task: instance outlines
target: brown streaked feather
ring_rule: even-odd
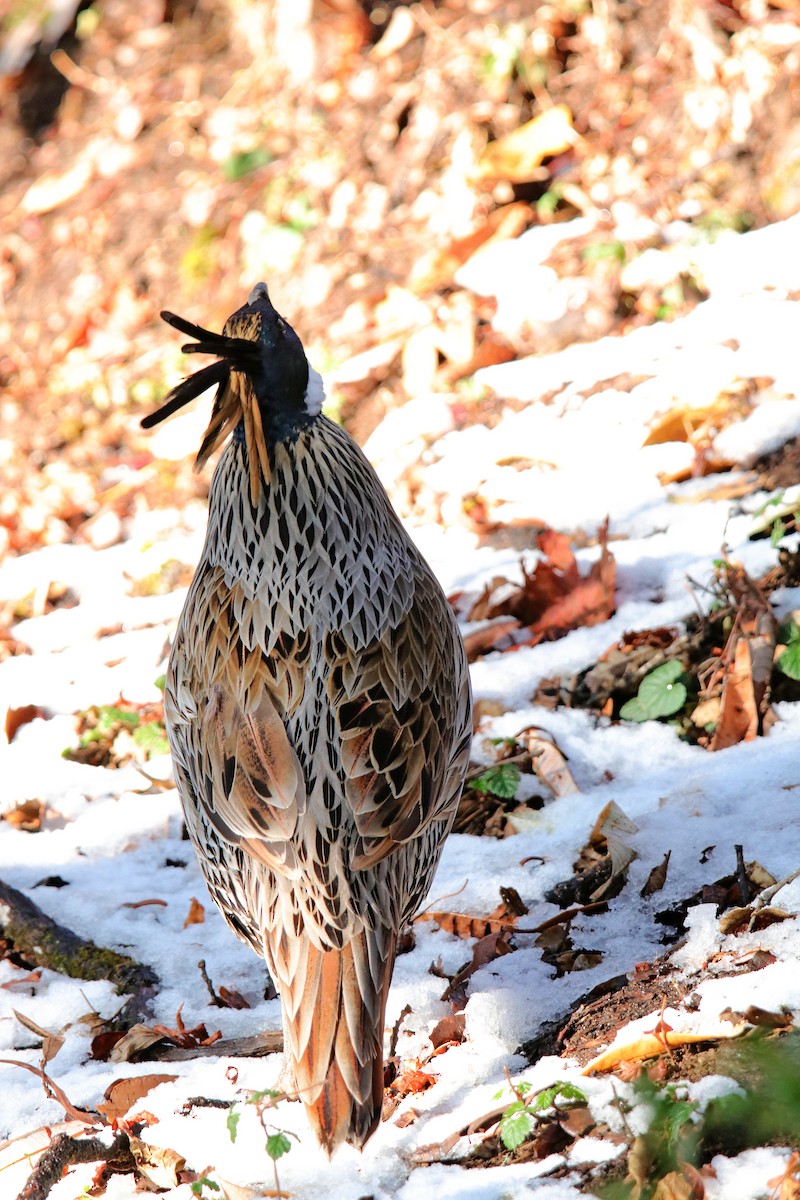
[[[468,679],[464,679],[461,693],[437,695],[434,683],[445,670],[454,671],[462,649],[454,636],[430,636],[429,615],[435,596],[428,596],[427,580],[418,580],[415,600],[398,637],[376,643],[354,658],[344,650],[330,675],[329,693],[338,715],[341,738],[341,754],[348,780],[347,793],[363,848],[353,861],[357,870],[370,867],[398,846],[420,836],[431,822],[441,818],[442,809],[452,802],[452,788],[440,786],[451,772],[455,778],[466,764],[464,745],[456,762],[450,761],[450,739],[459,707],[468,706]],[[413,672],[406,670],[410,661],[417,663]]]
[[[209,820],[223,835],[236,842],[257,841],[262,859],[267,860],[269,843],[291,839],[304,806],[303,774],[295,751],[289,742],[285,728],[268,694],[263,691],[254,707],[246,714],[221,685],[215,685],[201,724],[213,785],[210,795],[200,797]]]
[[[380,1121],[383,1094],[382,1042],[387,998],[395,956],[396,934],[381,938],[384,955],[376,982],[369,969],[368,939],[376,939],[376,931],[364,930],[339,950],[323,951],[306,942],[306,965],[292,980],[281,980],[281,996],[286,995],[285,1008],[287,1041],[291,1049],[297,1088],[319,1140],[329,1154],[345,1139],[360,1149]]]

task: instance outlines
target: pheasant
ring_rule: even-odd
[[[194,466],[199,469],[230,433],[211,482],[207,539],[175,633],[165,685],[165,718],[186,824],[209,889],[230,928],[264,958],[280,992],[285,1045],[295,1084],[320,1143],[329,1154],[344,1140],[361,1149],[379,1122],[383,1095],[383,1030],[399,931],[427,894],[458,804],[472,739],[471,694],[465,653],[453,614],[429,566],[406,533],[371,465],[348,433],[322,415],[323,386],[293,329],[276,311],[262,282],[226,323],[220,336],[166,311],[161,318],[195,340],[182,351],[215,356],[216,361],[183,380],[141,425],[148,429],[215,384],[213,411]]]

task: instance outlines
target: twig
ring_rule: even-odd
[[[400,1013],[393,1027],[390,1039],[388,1058],[391,1059],[396,1055],[397,1049],[397,1043],[399,1035],[399,1030],[402,1023],[406,1016],[412,1012],[411,1004],[407,1004]]]
[[[743,854],[743,846],[738,844],[734,846],[737,862],[736,871],[736,876],[742,905],[745,906],[750,902],[750,884],[747,876],[747,872]]]
[[[18,1067],[38,1076],[43,1083],[45,1094],[59,1103],[71,1119],[93,1126],[107,1124],[106,1118],[100,1114],[79,1108],[72,1104],[66,1094],[54,1080],[41,1069],[19,1060],[10,1060],[0,1058],[0,1064]]]
[[[207,973],[205,960],[200,960],[197,965],[209,993],[211,1005],[218,1007],[226,1007],[215,991],[211,980]]]
[[[97,1138],[75,1138],[67,1134],[60,1134],[53,1139],[29,1177],[16,1200],[45,1200],[53,1187],[61,1178],[66,1167],[80,1163],[105,1162],[131,1155],[127,1133],[120,1131],[109,1146]]]

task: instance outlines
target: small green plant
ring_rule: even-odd
[[[687,698],[687,689],[682,664],[675,660],[663,664],[651,672],[642,680],[636,696],[625,703],[620,710],[620,715],[623,719],[639,722],[675,715],[683,706]]]
[[[124,730],[130,734],[135,744],[143,750],[147,759],[167,753],[169,749],[164,725],[161,720],[143,719],[139,712],[113,705],[100,705],[79,714],[83,728],[78,746],[83,750],[95,743],[103,743],[112,748],[118,734]],[[75,755],[69,747],[62,752],[62,756],[70,760]]]
[[[682,308],[686,300],[684,289],[680,280],[676,280],[662,288],[660,296],[661,303],[657,305],[654,316],[656,320],[670,320],[678,310]]]
[[[793,620],[788,620],[781,625],[778,635],[778,642],[785,647],[776,660],[775,664],[780,671],[791,679],[800,681],[800,626]]]
[[[259,1120],[266,1137],[265,1148],[268,1157],[272,1160],[276,1194],[280,1197],[287,1194],[281,1191],[277,1167],[277,1160],[289,1152],[292,1147],[291,1137],[299,1141],[295,1134],[277,1127],[267,1122],[265,1113],[276,1107],[279,1102],[287,1098],[286,1093],[267,1088],[250,1094],[244,1103],[254,1106]],[[227,1128],[232,1142],[236,1142],[239,1120],[241,1115],[232,1108],[228,1113],[226,1120]]]
[[[627,256],[624,244],[618,240],[587,244],[580,253],[583,261],[588,263],[611,259],[621,262],[625,262]]]
[[[507,1150],[514,1151],[534,1132],[541,1117],[551,1108],[558,1113],[566,1106],[585,1105],[587,1101],[584,1092],[577,1086],[565,1081],[558,1082],[533,1094],[532,1084],[523,1081],[516,1085],[508,1083],[515,1098],[505,1110],[500,1120],[498,1130],[501,1141]],[[496,1099],[502,1098],[505,1088],[494,1095]]]
[[[513,763],[501,763],[489,767],[476,778],[468,783],[468,787],[484,794],[489,794],[502,799],[510,799],[514,797],[520,780],[520,769]]]
[[[220,1185],[204,1175],[190,1184],[191,1193],[195,1196],[202,1197],[206,1188],[212,1193],[221,1191]]]
[[[229,158],[225,160],[222,166],[226,179],[231,182],[236,182],[245,176],[270,163],[273,156],[265,147],[256,147],[250,150],[235,152]]]

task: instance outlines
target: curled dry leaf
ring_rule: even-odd
[[[465,1027],[465,1015],[462,1011],[442,1018],[434,1027],[429,1036],[432,1045],[436,1050],[441,1046],[451,1043],[459,1043],[464,1041]]]
[[[45,805],[41,800],[31,799],[22,802],[3,814],[3,819],[15,828],[25,832],[35,833],[40,831],[45,811]]]
[[[183,925],[184,929],[192,925],[200,924],[204,923],[205,917],[205,911],[204,907],[196,898],[192,897],[190,903],[189,911]]]
[[[739,1037],[749,1026],[743,1021],[723,1032],[717,1028],[710,1032],[694,1031],[677,1031],[664,1027],[657,1032],[647,1033],[632,1041],[611,1047],[588,1063],[582,1072],[583,1076],[606,1072],[612,1070],[621,1063],[656,1057],[674,1047],[712,1042]]]
[[[428,921],[435,921],[444,931],[461,938],[476,938],[480,939],[492,934],[498,934],[508,929],[515,919],[506,916],[501,919],[494,919],[490,917],[471,916],[467,914],[448,912],[425,911],[414,918],[415,922]]]
[[[5,731],[6,739],[10,743],[19,729],[26,724],[45,715],[43,710],[39,705],[28,704],[18,707],[9,707],[6,712],[5,723]]]
[[[179,1182],[179,1173],[185,1168],[186,1160],[172,1149],[150,1144],[129,1135],[130,1149],[136,1163],[138,1172],[157,1190],[167,1190],[177,1187]]]
[[[569,149],[578,138],[573,129],[570,109],[565,105],[555,105],[543,111],[532,119],[488,146],[477,165],[477,177],[504,179],[512,183],[523,183],[539,177],[539,169],[544,159]]]
[[[494,579],[472,606],[468,619],[513,618],[528,630],[524,638],[519,630],[513,637],[513,627],[501,623],[495,630],[495,641],[487,641],[485,630],[478,631],[480,642],[473,634],[472,653],[517,647],[563,636],[572,629],[591,626],[608,620],[614,613],[615,560],[608,547],[608,520],[597,531],[601,554],[585,575],[581,575],[567,535],[551,529],[541,530],[536,543],[542,557],[529,572],[522,563],[523,584],[518,585],[500,577]]]
[[[611,875],[592,893],[590,900],[596,901],[609,891],[613,882],[625,871],[630,863],[636,856],[636,852],[628,843],[629,836],[638,831],[638,827],[626,815],[615,801],[610,801],[599,814],[589,838],[589,847],[594,853],[609,858],[611,866]]]
[[[533,768],[536,774],[557,797],[579,792],[579,789],[567,766],[565,757],[552,736],[537,726],[529,726],[517,735],[516,740],[525,745],[531,756]]]
[[[134,1060],[137,1056],[142,1055],[154,1045],[164,1039],[164,1034],[151,1027],[141,1024],[136,1024],[121,1037],[116,1042],[108,1055],[108,1060],[114,1062],[125,1062]]]
[[[668,867],[671,855],[671,851],[667,851],[662,862],[652,869],[649,874],[647,880],[640,893],[641,897],[645,898],[661,890],[666,882]]]
[[[138,1101],[161,1084],[175,1081],[179,1076],[168,1074],[149,1074],[141,1076],[116,1080],[109,1085],[104,1093],[105,1099],[96,1108],[112,1122],[125,1116]]]
[[[42,1057],[44,1065],[49,1062],[58,1054],[65,1041],[64,1035],[60,1033],[54,1033],[43,1028],[17,1010],[12,1009],[14,1015],[22,1026],[42,1039]]]

